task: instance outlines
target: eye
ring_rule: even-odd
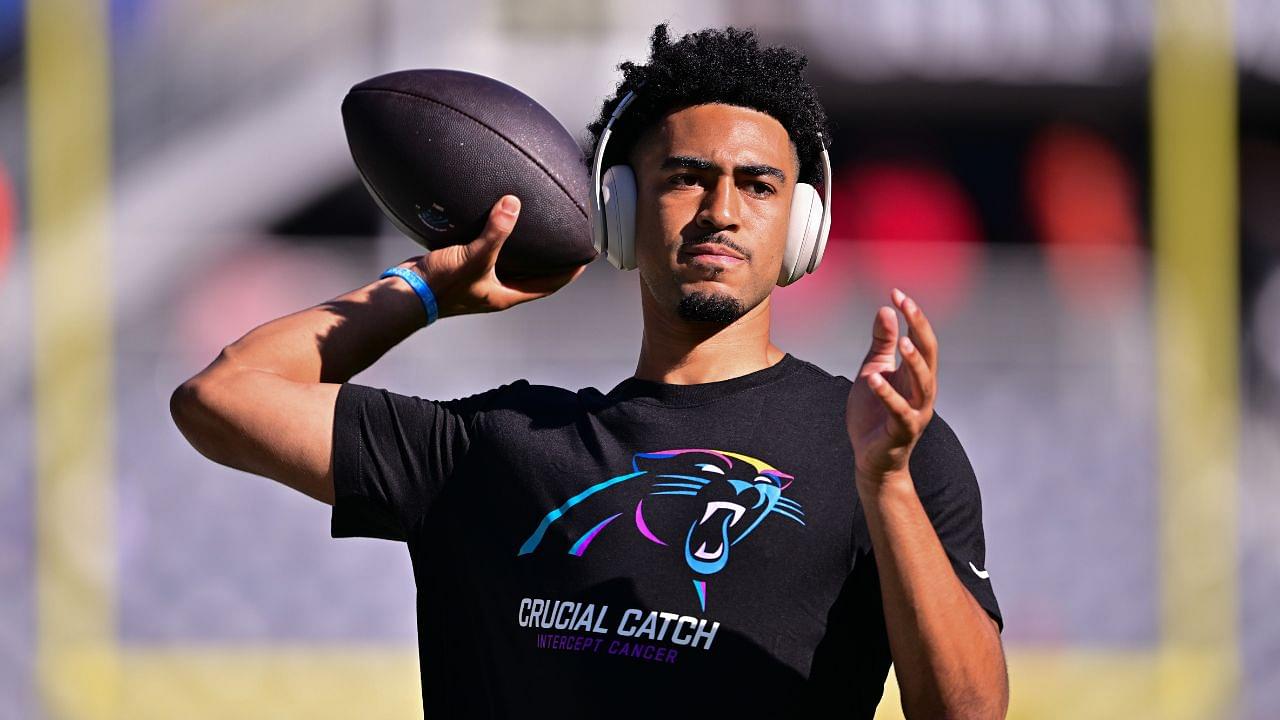
[[[687,187],[698,185],[698,177],[695,175],[687,173],[683,173],[672,177],[669,182],[673,185]]]
[[[766,183],[760,182],[750,182],[749,185],[750,191],[754,194],[762,196],[766,196],[774,193],[775,191],[773,187]]]
[[[704,471],[704,472],[708,472],[723,475],[725,474],[723,470],[717,466],[712,464],[704,463],[695,465],[695,467]]]

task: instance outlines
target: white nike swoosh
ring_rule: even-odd
[[[969,565],[970,569],[981,579],[989,579],[989,572],[984,570],[979,570],[970,560]]]

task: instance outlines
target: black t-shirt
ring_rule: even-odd
[[[855,489],[853,452],[843,418],[850,381],[788,354],[771,367],[727,380],[689,386],[627,378],[606,394],[516,382],[444,403],[349,383],[339,389],[335,415],[333,537],[364,536],[407,541],[418,590],[417,618],[424,708],[428,717],[730,716],[775,717],[812,715],[814,709],[872,718],[891,662],[869,530]],[[936,412],[911,455],[910,468],[918,493],[960,580],[1002,627],[998,605],[986,573],[978,482],[957,437]]]

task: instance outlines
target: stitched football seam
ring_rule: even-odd
[[[351,93],[389,93],[426,101],[448,109],[471,120],[501,139],[522,154],[540,169],[562,192],[565,196],[584,217],[588,217],[585,207],[579,205],[573,196],[552,171],[518,144],[478,118],[453,106],[435,99],[400,90],[381,88],[365,88],[361,89],[353,89]]]

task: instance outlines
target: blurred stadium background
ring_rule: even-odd
[[[354,175],[338,107],[351,84],[393,68],[452,67],[492,75],[536,97],[579,136],[617,80],[617,62],[644,58],[651,26],[667,18],[679,32],[736,23],[802,49],[836,126],[834,228],[823,270],[777,295],[777,341],[796,355],[848,376],[863,352],[873,312],[893,284],[916,294],[940,331],[942,358],[940,411],[959,432],[982,482],[991,574],[1005,613],[1014,718],[1280,718],[1280,207],[1280,3],[1273,0],[827,0],[715,2],[421,1],[0,0],[0,718],[413,717],[420,713],[411,570],[402,545],[328,538],[328,508],[269,481],[203,459],[180,437],[167,412],[170,392],[251,327],[370,282],[382,268],[419,252],[381,218]],[[555,297],[491,317],[450,320],[407,341],[355,381],[444,400],[516,379],[606,390],[634,370],[640,331],[636,278],[599,262]],[[900,717],[892,681],[880,715]]]

